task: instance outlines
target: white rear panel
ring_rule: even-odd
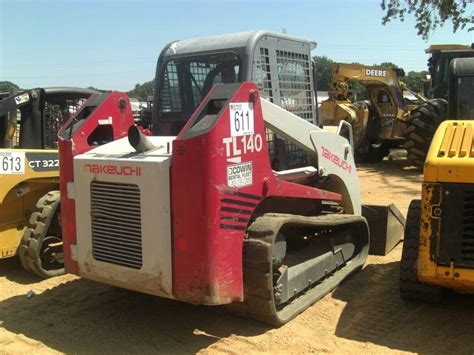
[[[81,276],[105,283],[166,297],[172,298],[172,253],[171,240],[170,177],[171,155],[168,148],[175,137],[150,137],[153,143],[160,148],[144,153],[136,154],[126,138],[99,147],[74,158],[74,192],[76,204],[77,241],[73,257],[78,260]]]

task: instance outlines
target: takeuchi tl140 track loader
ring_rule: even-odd
[[[63,127],[60,133],[61,183],[66,270],[87,279],[195,304],[226,305],[234,312],[276,325],[284,324],[362,267],[369,252],[370,238],[385,254],[399,239],[404,225],[394,207],[361,206],[358,176],[354,162],[350,124],[343,122],[336,133],[324,131],[307,120],[304,103],[312,103],[311,49],[310,42],[286,35],[260,31],[176,42],[166,47],[158,61],[152,137],[134,124],[127,95],[115,92],[92,96],[76,116]],[[275,164],[274,137],[283,141],[279,164]],[[298,158],[302,164],[298,167],[280,169],[291,165],[284,159]],[[303,116],[299,117],[274,103],[284,103]],[[293,86],[284,90],[285,81]],[[306,79],[307,85],[295,84]]]

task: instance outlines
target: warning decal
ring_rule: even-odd
[[[246,162],[246,163],[231,165],[227,166],[227,185],[230,187],[242,187],[252,185],[253,175],[252,166],[252,162]]]

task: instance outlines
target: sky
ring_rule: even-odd
[[[201,1],[181,0],[169,1],[135,0],[0,0],[0,81],[9,80],[24,88],[56,86],[96,87],[101,89],[130,90],[137,84],[153,79],[157,60],[161,49],[171,41],[203,36],[262,29],[272,30],[315,40],[318,44],[312,55],[324,55],[338,62],[359,62],[367,65],[389,61],[401,66],[406,71],[426,69],[427,55],[423,52],[430,44],[443,43],[469,44],[474,42],[473,33],[465,30],[454,33],[450,24],[436,30],[427,42],[417,35],[413,19],[409,18],[404,22],[392,21],[383,27],[381,20],[383,13],[380,7],[380,0],[241,0],[209,0]]]

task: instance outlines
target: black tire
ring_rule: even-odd
[[[22,264],[25,269],[43,278],[48,278],[64,274],[64,263],[62,257],[62,239],[59,213],[60,199],[60,191],[50,191],[37,201],[36,210],[32,214],[29,221],[29,227],[25,230],[18,253]]]
[[[421,200],[412,200],[409,207],[405,227],[404,240],[403,244],[402,257],[400,265],[400,273],[399,282],[400,294],[402,298],[412,300],[418,300],[430,302],[439,302],[441,299],[441,294],[442,288],[423,284],[418,280],[417,273],[419,246],[420,232],[421,204]]]
[[[448,104],[446,100],[440,99],[433,99],[425,102],[411,111],[410,118],[407,123],[407,127],[404,135],[405,141],[404,147],[407,151],[407,159],[414,165],[422,168],[424,164],[433,136],[440,123],[446,119],[447,119],[447,110]]]

